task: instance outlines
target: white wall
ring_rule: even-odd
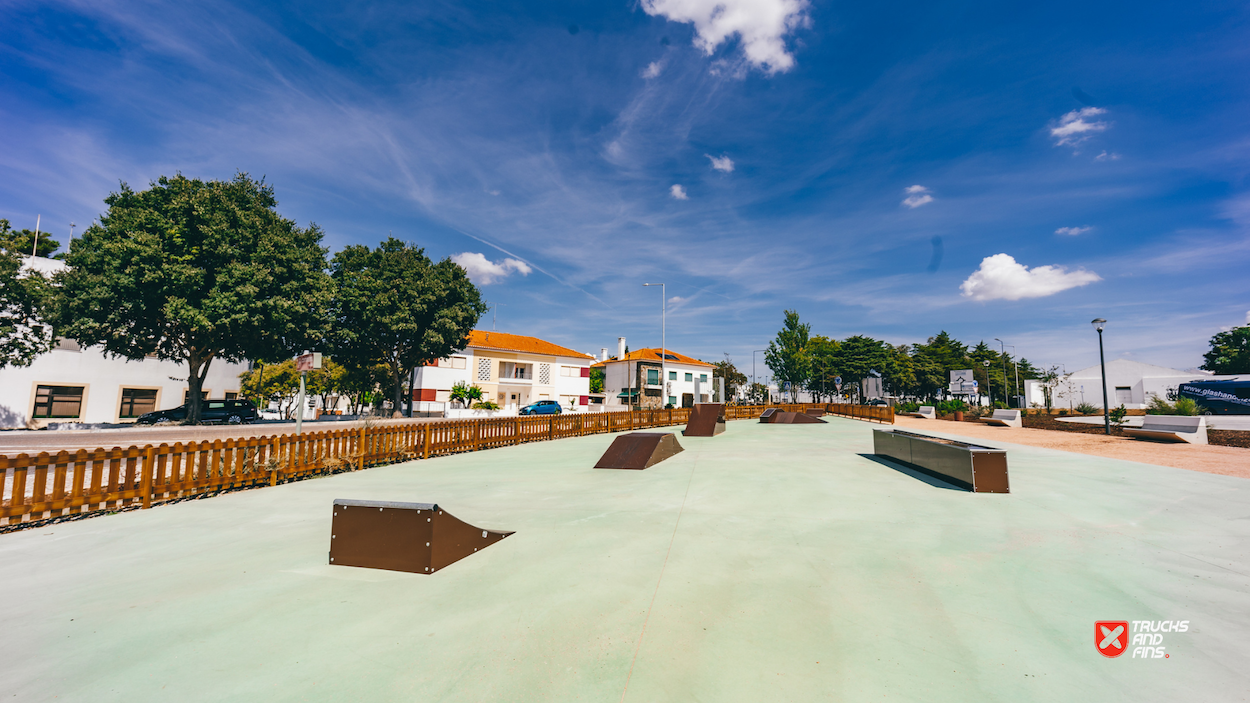
[[[138,361],[108,358],[98,346],[74,350],[78,346],[70,341],[62,343],[63,349],[56,349],[40,357],[29,367],[0,369],[0,428],[18,428],[30,425],[43,426],[50,422],[112,423],[134,421],[120,418],[121,388],[141,388],[158,390],[156,409],[168,409],[182,404],[187,385],[185,380],[172,380],[171,377],[185,379],[187,374],[186,366],[150,358]],[[37,385],[84,386],[82,411],[78,419],[30,420]],[[239,376],[247,369],[246,364],[213,360],[203,387],[214,400],[224,398],[226,391],[238,392],[240,388]]]
[[[680,407],[683,393],[695,393],[695,379],[704,378],[700,383],[699,395],[703,397],[696,397],[694,402],[710,402],[713,396],[713,368],[671,361],[666,363],[664,370],[669,373],[670,378],[665,380],[665,392],[662,398],[666,404],[671,396],[675,399],[674,404]],[[605,373],[604,389],[606,406],[623,406],[628,404],[618,395],[631,385],[638,383],[637,371],[638,361],[632,360],[628,362],[610,361],[603,366]],[[692,374],[692,381],[685,381],[686,374]],[[676,380],[670,377],[676,372]],[[651,360],[645,360],[649,365]]]

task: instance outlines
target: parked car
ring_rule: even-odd
[[[865,401],[863,405],[874,406],[885,406],[889,404],[885,400],[878,398],[874,398]]]
[[[519,415],[561,414],[562,409],[558,402],[553,400],[541,400],[520,408]]]
[[[257,421],[261,416],[250,400],[206,400],[201,402],[200,420],[204,423],[233,424],[245,424]],[[136,419],[136,424],[153,424],[165,421],[181,422],[186,419],[188,410],[185,404],[176,408],[143,414]]]

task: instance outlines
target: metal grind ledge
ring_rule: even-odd
[[[343,499],[335,499],[333,505],[332,535],[328,563],[340,566],[351,566],[417,573],[433,573],[514,533],[481,529],[458,519],[435,504]]]
[[[1010,493],[1005,451],[964,442],[897,430],[873,430],[874,454],[896,460],[928,474],[975,492]]]

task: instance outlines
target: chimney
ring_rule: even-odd
[[[599,361],[605,361],[608,359],[607,348],[601,348],[601,352]]]
[[[618,352],[617,359],[625,359],[626,338],[624,337],[618,337]]]

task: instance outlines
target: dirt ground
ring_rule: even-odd
[[[956,423],[952,421],[897,417],[896,426],[906,430],[942,432],[990,442],[999,441],[1158,465],[1216,474],[1250,478],[1250,449],[1236,446],[1198,445],[1140,440],[1114,434],[1109,437],[1102,433],[1102,428],[1094,427],[1095,432],[1067,429],[1055,430],[1026,427],[1020,429],[995,427],[972,422]]]

